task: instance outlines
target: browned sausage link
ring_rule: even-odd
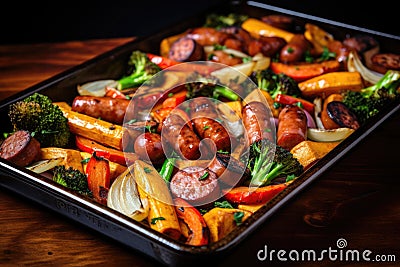
[[[219,31],[213,28],[207,27],[199,27],[189,31],[188,35],[186,36],[192,39],[193,39],[202,46],[219,44],[223,44],[224,42],[230,35],[226,33],[222,32]]]
[[[81,96],[76,96],[73,101],[71,107],[72,110],[95,118],[101,118],[102,120],[117,124],[122,124],[124,119],[127,108],[131,100],[126,99],[107,97]]]
[[[40,144],[28,131],[20,130],[14,133],[6,138],[3,142],[0,147],[0,157],[13,163],[21,167],[25,167],[33,162],[37,159],[40,152]]]
[[[347,60],[350,50],[347,46],[345,46],[342,42],[337,40],[333,40],[333,41],[328,42],[327,46],[328,50],[336,54],[336,60],[341,63],[344,63],[344,67],[346,67]]]
[[[285,63],[293,63],[301,61],[303,61],[305,54],[311,47],[310,43],[309,42],[305,37],[303,34],[295,34],[289,42],[281,49],[280,54],[280,60]]]
[[[195,61],[203,59],[204,50],[202,46],[195,41],[194,39],[187,37],[182,37],[175,41],[171,46],[168,57],[173,60],[180,62],[191,61]]]
[[[351,37],[347,37],[344,41],[343,39],[343,44],[349,48],[349,49],[354,50],[361,54],[374,48],[379,47],[379,44],[375,38],[369,35],[363,34],[358,34],[356,35]]]
[[[146,132],[138,136],[135,141],[134,146],[134,151],[142,160],[149,161],[154,164],[160,164],[164,161],[165,157],[163,150],[160,134],[156,133]]]
[[[392,70],[400,70],[400,54],[386,53],[379,53],[372,56],[371,61],[372,63],[370,67],[374,70],[383,74],[387,72],[387,70],[391,69]]]
[[[207,138],[214,142],[217,150],[230,151],[231,147],[230,141],[230,137],[227,130],[223,126],[222,124],[217,121],[218,114],[211,100],[205,97],[194,98],[190,103],[191,116],[193,125],[195,130],[202,139]]]
[[[197,160],[200,156],[200,149],[199,151],[200,143],[200,138],[196,134],[187,124],[182,117],[176,114],[172,113],[163,121],[161,134],[163,139],[167,140],[168,144],[172,146],[174,151],[179,155],[184,158],[190,160]]]
[[[229,26],[231,27],[227,27],[220,29],[220,32],[223,32],[228,34],[231,35],[230,39],[233,38],[234,38],[242,43],[247,46],[249,42],[253,39],[250,34],[250,33],[243,29],[243,28],[235,26]]]
[[[188,167],[178,171],[172,178],[170,184],[171,193],[172,193],[174,197],[179,197],[187,201],[191,204],[195,206],[204,206],[214,201],[219,198],[220,192],[220,188],[216,174],[207,168],[194,166]]]
[[[267,106],[263,103],[259,101],[253,101],[248,103],[243,107],[242,114],[242,118],[244,127],[247,135],[248,145],[250,145],[257,141],[266,138],[273,141],[272,133],[274,132],[274,128],[272,128],[271,121],[271,117],[267,114],[271,114]]]
[[[233,157],[227,153],[222,153],[216,152],[215,156],[208,166],[209,169],[215,173],[220,181],[229,186],[238,186],[245,180],[250,177],[250,170],[245,166],[243,162]]]
[[[254,56],[256,54],[261,52],[264,56],[270,57],[275,56],[275,54],[281,50],[287,43],[284,38],[272,36],[271,37],[267,36],[262,36],[258,39],[254,39],[249,42],[247,48],[247,52],[250,56]]]
[[[233,55],[228,54],[221,50],[215,50],[217,51],[213,51],[208,58],[211,61],[216,62],[230,66],[233,66],[242,63],[242,58],[233,56]]]
[[[277,143],[280,146],[290,151],[294,146],[301,142],[306,140],[307,124],[307,118],[303,110],[299,107],[295,105],[286,105],[282,110],[279,115],[278,120]]]

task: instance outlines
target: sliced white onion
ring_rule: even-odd
[[[371,70],[364,65],[361,61],[358,55],[355,51],[350,51],[347,62],[347,65],[348,71],[353,72],[359,72],[365,81],[366,81],[372,84],[376,84],[383,76],[383,74]]]
[[[355,129],[347,128],[341,128],[325,130],[321,129],[312,128],[308,128],[307,131],[307,139],[309,139],[313,141],[322,142],[332,142],[344,140],[346,138],[355,131],[353,130]]]
[[[127,170],[117,177],[112,184],[110,188],[108,193],[107,206],[137,221],[141,221],[145,219],[148,215],[149,208],[147,200],[143,200],[140,198],[136,182],[129,168]]]
[[[106,93],[106,88],[108,87],[117,88],[118,82],[114,80],[109,79],[107,80],[100,80],[84,83],[86,84],[78,85],[77,90],[79,94],[80,95],[84,96],[84,95],[100,97],[105,95]]]
[[[51,159],[41,160],[34,163],[26,167],[28,169],[36,173],[40,174],[50,170],[59,165],[64,159],[65,158],[53,158]]]
[[[319,129],[325,129],[323,125],[322,121],[320,117],[322,110],[322,98],[320,97],[316,97],[313,102],[314,104],[314,115],[316,126]]]

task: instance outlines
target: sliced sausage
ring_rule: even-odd
[[[161,139],[161,135],[157,133],[145,132],[138,136],[135,141],[134,146],[134,151],[141,159],[146,161],[150,161],[154,164],[160,164],[164,161],[165,157],[163,150]]]
[[[219,198],[220,194],[220,188],[216,174],[207,168],[200,167],[196,166],[191,166],[178,171],[172,178],[170,184],[170,188],[171,192],[174,197],[179,197],[187,201],[191,204],[195,206],[206,206],[214,201]]]
[[[202,46],[212,45],[219,44],[223,44],[224,42],[230,35],[224,32],[221,32],[213,28],[209,27],[199,27],[191,30],[189,32],[186,36],[194,40],[199,44]]]
[[[307,126],[307,117],[303,110],[299,107],[295,105],[286,105],[282,110],[279,115],[278,119],[277,142],[278,145],[290,151],[293,147],[301,142],[306,140]]]
[[[189,105],[190,109],[191,120],[193,124],[195,130],[201,139],[209,138],[215,145],[217,150],[230,151],[231,147],[230,137],[228,132],[225,128],[221,123],[217,121],[219,116],[215,107],[210,99],[205,97],[199,97],[192,100]]]
[[[280,60],[284,63],[293,63],[301,61],[303,61],[305,54],[311,47],[311,43],[307,40],[303,34],[295,34],[289,42],[281,49],[280,54]]]
[[[185,159],[192,160],[197,160],[200,156],[200,139],[192,129],[188,125],[182,117],[177,114],[172,113],[163,121],[161,134],[162,138],[166,140],[176,153]]]
[[[207,167],[215,173],[220,181],[229,186],[237,186],[241,184],[246,179],[250,178],[250,171],[243,162],[231,156],[230,154],[217,152],[214,158]]]
[[[385,74],[389,69],[394,70],[400,70],[400,54],[388,53],[377,53],[371,57],[371,63],[373,63],[369,66],[371,69],[383,74]]]
[[[267,106],[267,105],[259,101],[251,101],[244,106],[242,112],[242,119],[246,134],[247,134],[248,145],[250,145],[257,141],[265,138],[273,141],[273,137],[272,135],[275,129],[271,122],[272,117],[271,112]]]
[[[335,123],[341,127],[343,127],[350,128],[355,130],[359,128],[360,126],[356,116],[343,102],[339,101],[332,101],[327,104],[327,112],[329,116]]]
[[[204,51],[203,47],[199,44],[193,39],[185,36],[185,37],[180,38],[173,43],[170,48],[168,57],[173,60],[179,62],[193,61],[197,61],[203,59]]]
[[[265,56],[269,57],[273,57],[278,52],[287,44],[286,40],[280,37],[272,36],[261,36],[260,38],[251,40],[248,44],[247,53],[251,56],[253,56],[257,54],[257,53],[261,53]]]
[[[72,111],[78,112],[95,118],[101,118],[102,120],[117,124],[122,124],[125,116],[126,111],[131,100],[119,98],[105,97],[83,96],[76,96],[73,101],[71,107]]]
[[[27,166],[35,161],[39,157],[40,151],[40,144],[35,138],[31,136],[30,132],[24,130],[20,130],[15,132],[4,140],[0,147],[0,157],[13,163],[18,166],[23,167]]]

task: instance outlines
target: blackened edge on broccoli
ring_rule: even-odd
[[[84,173],[71,167],[67,168],[63,165],[58,165],[60,166],[56,166],[53,170],[53,181],[54,181],[63,186],[71,189],[83,195],[85,195],[89,197],[93,197],[92,193],[88,186],[87,177]]]

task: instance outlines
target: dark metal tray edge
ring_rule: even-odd
[[[396,104],[385,113],[383,112],[377,116],[361,129],[355,132],[295,181],[291,186],[272,201],[263,207],[224,239],[208,247],[193,248],[182,244],[159,234],[150,229],[146,229],[140,224],[103,206],[89,200],[83,199],[74,193],[50,183],[41,177],[0,159],[0,186],[17,193],[71,219],[80,223],[151,257],[164,264],[175,265],[185,264],[186,260],[199,260],[201,255],[214,256],[220,256],[239,244],[244,239],[253,232],[271,216],[291,199],[312,183],[380,125],[400,109],[400,104]],[[90,60],[39,83],[23,91],[0,102],[0,109],[34,92],[48,88],[68,77],[73,76],[76,72],[89,67],[97,61],[116,54],[123,53],[130,49],[132,45],[147,39],[140,36],[138,39],[111,50]],[[370,30],[319,18],[300,13],[278,8],[253,1],[248,1],[247,5],[301,17],[307,20],[314,20],[354,30],[373,34],[400,41],[400,37]]]

